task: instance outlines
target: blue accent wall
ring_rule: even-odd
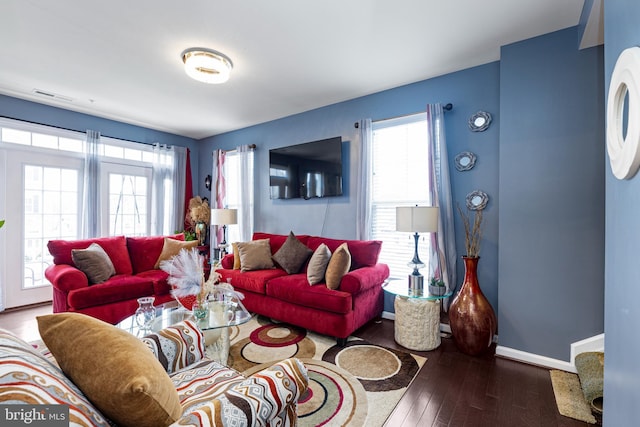
[[[578,50],[579,31],[576,27],[502,47],[501,62],[500,202],[499,253],[499,345],[566,361],[570,359],[570,343],[602,333],[604,328],[604,170],[603,52],[602,47]]]
[[[465,207],[465,197],[471,190],[480,189],[488,193],[490,199],[485,215],[485,224],[479,271],[479,280],[483,290],[496,310],[498,302],[498,215],[499,209],[498,186],[498,165],[500,117],[499,112],[499,62],[492,63],[325,107],[237,131],[219,135],[202,140],[201,154],[199,167],[201,171],[210,170],[212,166],[211,152],[215,148],[229,149],[241,144],[257,144],[256,158],[255,230],[286,234],[291,230],[298,234],[310,234],[336,238],[356,238],[356,147],[359,131],[353,124],[363,118],[377,120],[424,111],[428,103],[453,103],[453,109],[445,113],[446,133],[450,160],[453,200]],[[344,180],[345,196],[311,200],[270,200],[269,195],[269,178],[268,151],[272,148],[326,138],[342,135],[345,154],[344,165]],[[492,125],[487,131],[480,133],[470,132],[467,123],[469,117],[481,109],[493,115]],[[457,172],[452,159],[461,151],[472,151],[479,157],[473,171]],[[462,226],[456,212],[456,226],[458,255],[464,254],[464,238]],[[386,296],[385,311],[393,312],[393,296]],[[460,260],[457,267],[458,279],[456,283],[461,283],[463,266]],[[414,244],[408,238],[407,245]]]
[[[196,141],[190,138],[159,131],[85,114],[7,96],[0,94],[0,117],[4,117],[68,129],[80,132],[84,132],[88,129],[99,131],[102,135],[131,141],[151,144],[156,143],[188,147],[191,152],[192,173],[194,181],[198,174],[198,162],[193,157],[197,158],[198,146]],[[194,183],[194,192],[196,195],[196,188]]]
[[[640,388],[637,383],[640,378],[640,335],[638,331],[640,324],[640,283],[638,271],[638,255],[640,251],[640,174],[629,180],[620,181],[613,176],[607,156],[606,163],[606,180],[605,303],[605,348],[604,425],[612,427],[637,425],[640,418]],[[605,90],[608,91],[610,79],[618,57],[625,48],[640,46],[640,3],[636,0],[605,0],[605,71],[606,81]],[[638,116],[629,120],[640,120]]]

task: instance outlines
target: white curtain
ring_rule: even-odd
[[[185,210],[186,176],[187,160],[187,148],[179,146],[172,146],[173,158],[173,176],[172,180],[173,184],[173,207],[174,205],[173,218],[169,221],[170,227],[170,233],[184,229],[184,221],[186,213]]]
[[[172,214],[175,203],[173,203],[171,179],[173,178],[173,151],[165,145],[158,144],[154,144],[153,149],[153,157],[151,207],[151,214],[150,235],[165,235],[171,233],[176,230],[169,230],[173,220]]]
[[[438,234],[431,233],[432,247],[438,254],[440,274],[448,289],[453,290],[456,286],[456,267],[457,257],[455,243],[454,216],[445,132],[444,117],[444,112],[441,104],[429,104],[427,107],[428,139],[430,145],[429,156],[431,175],[429,181],[429,188],[431,200],[436,201],[439,211]],[[444,309],[448,309],[449,302],[448,298],[444,303]]]
[[[225,154],[224,150],[217,149],[213,151],[212,172],[212,200],[210,204],[212,208],[220,209],[224,207],[224,199],[226,192],[226,186],[224,178],[224,168]],[[217,249],[220,243],[223,239],[223,228],[212,224],[210,227],[210,259],[212,260],[217,259]]]
[[[99,173],[100,139],[100,132],[91,130],[86,130],[86,146],[84,166],[84,176],[82,214],[81,218],[82,224],[81,231],[83,239],[92,238],[100,236],[100,187]]]
[[[240,241],[249,241],[252,237],[254,229],[254,154],[253,147],[246,145],[237,147],[239,158],[240,178],[238,188],[234,190],[240,194],[240,203],[238,209],[238,224],[240,236]]]
[[[357,176],[356,223],[356,238],[360,240],[369,240],[371,233],[371,166],[372,123],[370,118],[359,121],[359,130],[358,153],[357,157],[358,161]]]

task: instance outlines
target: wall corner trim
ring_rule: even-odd
[[[572,363],[535,354],[502,346],[496,346],[496,356],[514,360],[538,366],[566,371],[568,372],[577,373],[575,367]]]

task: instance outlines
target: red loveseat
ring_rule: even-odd
[[[325,335],[336,337],[339,344],[344,345],[348,336],[371,320],[381,315],[383,308],[383,294],[382,283],[390,276],[387,264],[377,263],[382,241],[339,240],[315,236],[295,236],[313,252],[324,242],[333,254],[339,246],[346,242],[351,258],[351,267],[341,280],[337,290],[329,289],[323,282],[312,286],[307,279],[306,264],[299,273],[289,274],[276,264],[276,268],[243,272],[237,269],[233,269],[234,255],[230,254],[224,257],[221,263],[222,268],[215,270],[220,273],[222,282],[230,280],[233,287],[244,294],[243,304],[251,312],[266,316],[275,320],[291,324]],[[252,240],[269,239],[272,255],[276,253],[285,242],[288,236],[257,232],[253,235]]]
[[[69,311],[83,313],[110,323],[114,324],[133,314],[138,307],[137,298],[154,295],[156,305],[173,300],[170,291],[170,286],[167,282],[168,273],[153,267],[163,250],[165,236],[135,237],[115,236],[73,241],[59,240],[50,240],[47,245],[54,263],[46,269],[45,276],[53,284],[53,313]],[[91,285],[86,274],[75,266],[72,256],[72,249],[87,249],[93,242],[101,246],[109,257],[115,270],[115,275],[101,283]],[[170,237],[176,240],[184,240],[182,233]]]

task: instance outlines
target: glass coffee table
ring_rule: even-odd
[[[453,292],[446,292],[441,295],[429,294],[428,289],[410,289],[407,279],[388,279],[383,286],[383,290],[395,295],[394,305],[395,315],[394,326],[396,342],[406,348],[418,351],[426,351],[435,349],[441,344],[440,325],[440,301],[451,296]]]
[[[207,355],[226,366],[229,352],[229,327],[243,324],[249,321],[253,316],[235,296],[226,296],[220,300],[207,301],[207,315],[200,319],[196,319],[192,311],[184,308],[176,300],[155,307],[155,318],[148,328],[142,328],[137,324],[135,314],[128,317],[120,322],[116,326],[136,336],[141,337],[178,323],[184,320],[192,320],[204,334]]]

